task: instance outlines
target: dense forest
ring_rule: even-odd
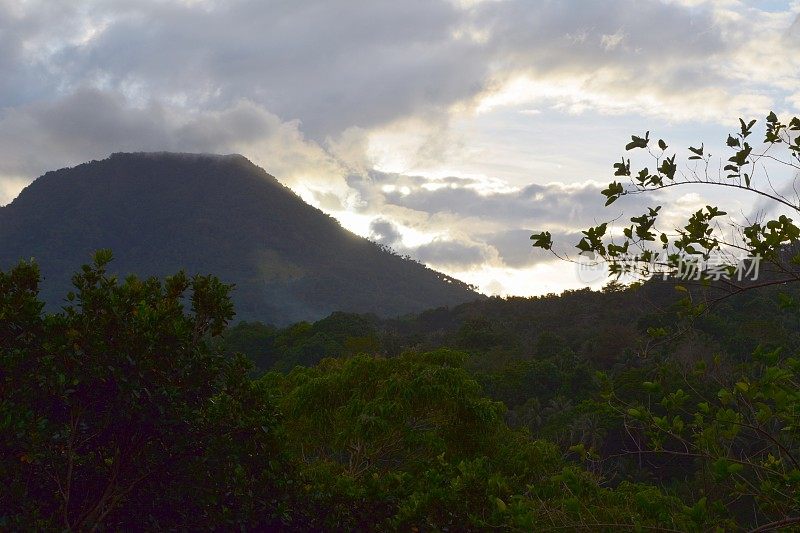
[[[282,328],[254,322],[235,322],[229,287],[211,276],[118,279],[108,273],[111,253],[102,251],[73,277],[74,287],[60,312],[46,312],[37,297],[40,274],[35,264],[23,263],[0,276],[0,425],[0,471],[7,487],[0,497],[0,526],[12,530],[180,529],[395,530],[632,530],[683,531],[775,529],[799,522],[798,428],[797,291],[783,285],[740,294],[701,314],[687,312],[689,296],[669,282],[650,282],[628,289],[612,283],[601,292],[585,290],[537,298],[495,298],[396,319],[342,313]]]

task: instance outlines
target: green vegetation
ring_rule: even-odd
[[[397,320],[337,313],[321,321],[280,329],[251,322],[225,329],[233,314],[227,287],[211,277],[118,280],[106,272],[110,254],[101,252],[73,278],[75,288],[61,312],[47,314],[36,296],[39,274],[35,265],[23,263],[0,277],[0,448],[0,471],[8,486],[0,497],[0,524],[5,529],[86,530],[99,529],[190,529],[555,530],[725,530],[783,523],[798,516],[798,364],[775,345],[795,346],[798,326],[788,295],[770,308],[768,292],[740,294],[731,313],[694,318],[691,342],[662,343],[640,352],[657,322],[681,319],[650,311],[653,299],[667,300],[674,291],[665,284],[647,284],[638,290],[581,291],[537,299],[492,299]],[[766,320],[776,324],[770,346],[762,345],[751,359],[737,343],[725,344],[734,331]],[[613,329],[618,312],[635,321],[628,330]],[[254,369],[233,351],[244,351],[263,368]],[[610,309],[605,318],[591,319],[596,308]],[[686,352],[690,346],[703,346],[702,356]]]
[[[269,460],[274,453],[275,408],[247,376],[247,363],[240,357],[226,357],[208,346],[207,338],[219,334],[233,315],[227,287],[211,277],[188,278],[181,274],[160,281],[131,278],[120,284],[104,272],[111,254],[99,252],[92,267],[87,266],[74,277],[75,290],[61,313],[44,315],[36,294],[40,276],[35,266],[24,262],[0,279],[0,475],[6,485],[0,495],[0,528],[7,530],[74,530],[164,528],[178,525],[193,528],[261,520],[260,501],[239,499],[240,492],[257,490],[268,496],[274,476]]]

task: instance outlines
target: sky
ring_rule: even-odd
[[[675,221],[709,201],[702,191],[686,191],[656,198],[637,197],[605,209],[600,191],[608,182],[630,136],[648,130],[677,147],[720,145],[741,117],[760,118],[772,110],[782,116],[800,115],[800,1],[680,0],[224,0],[71,0],[0,0],[0,205],[7,204],[31,181],[44,172],[125,151],[175,151],[243,154],[352,231],[477,286],[485,294],[529,296],[581,287],[574,268],[530,247],[530,233],[549,229],[558,241],[570,246],[582,228],[658,203],[667,204]],[[753,208],[746,197],[710,198],[729,203],[742,214]]]

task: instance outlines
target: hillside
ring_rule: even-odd
[[[765,287],[758,291],[749,291],[718,302],[710,311],[690,320],[682,316],[684,305],[674,283],[654,280],[636,289],[593,291],[585,289],[532,298],[512,297],[506,298],[492,297],[447,308],[430,309],[418,314],[386,319],[337,312],[312,324],[298,324],[283,328],[274,328],[255,322],[239,324],[226,333],[230,351],[244,353],[255,363],[258,371],[289,370],[296,365],[311,366],[326,357],[350,356],[363,352],[395,357],[408,350],[434,350],[447,347],[475,354],[470,363],[483,370],[498,371],[521,362],[553,357],[568,367],[576,358],[594,369],[629,369],[664,351],[690,359],[711,353],[724,353],[729,362],[747,360],[758,346],[784,346],[789,353],[800,349],[800,326],[792,308],[782,304],[780,294],[800,301],[800,289],[792,286]],[[654,342],[647,331],[660,327],[685,331],[666,342]],[[706,297],[699,289],[692,292],[696,302]]]
[[[190,273],[213,273],[228,283],[235,283],[234,300],[239,318],[278,324],[317,319],[337,310],[391,316],[473,300],[480,296],[466,285],[415,262],[391,254],[374,243],[346,231],[334,219],[306,203],[264,171],[240,155],[219,156],[161,153],[149,154],[114,154],[107,159],[47,173],[26,188],[14,202],[0,209],[0,268],[8,268],[23,258],[36,258],[43,272],[42,298],[51,305],[58,305],[69,286],[71,273],[88,260],[93,249],[112,248],[115,258],[113,269],[117,274],[166,275],[183,268]]]

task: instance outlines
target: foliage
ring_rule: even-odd
[[[559,297],[492,299],[394,320],[342,313],[281,329],[250,322],[225,329],[233,314],[226,286],[210,276],[118,281],[105,271],[111,255],[103,251],[74,278],[75,289],[59,313],[46,314],[36,296],[39,274],[35,265],[24,263],[0,276],[0,474],[9,481],[0,501],[2,529],[68,529],[501,530],[722,530],[790,525],[798,514],[797,364],[793,357],[798,348],[797,292],[792,287],[744,293],[691,320],[689,333],[674,335],[681,306],[671,307],[675,292],[672,285],[653,281],[635,289],[569,292]],[[256,379],[236,350],[242,350],[273,370]],[[664,342],[647,345],[655,334]]]
[[[644,150],[654,166],[632,169],[631,159],[614,164],[615,177],[627,179],[627,185],[613,180],[602,193],[608,206],[625,196],[655,193],[677,187],[683,188],[696,186],[740,192],[768,202],[777,213],[769,220],[763,212],[751,220],[729,220],[727,232],[721,222],[728,213],[716,206],[709,205],[695,212],[681,228],[659,228],[658,222],[662,216],[661,206],[648,208],[647,212],[630,218],[631,225],[623,228],[621,234],[615,233],[609,221],[587,229],[575,247],[582,253],[608,263],[610,274],[617,277],[649,278],[655,274],[678,275],[690,264],[699,270],[697,278],[716,281],[727,279],[721,287],[732,295],[754,286],[742,277],[752,264],[735,256],[741,252],[747,257],[759,257],[772,264],[774,277],[757,285],[776,284],[800,280],[800,256],[795,248],[800,238],[800,230],[791,217],[800,214],[800,201],[795,184],[800,165],[800,118],[795,117],[783,122],[772,111],[766,119],[763,142],[760,146],[750,144],[756,122],[739,119],[739,131],[729,135],[725,144],[732,154],[719,164],[719,174],[713,174],[717,164],[703,144],[690,148],[685,171],[680,168],[676,153],[670,151],[665,140],[653,141],[648,132],[642,137],[634,135],[625,150]],[[531,236],[534,247],[553,251],[554,244],[550,232],[542,232]],[[777,180],[770,177],[770,170],[795,175]],[[702,265],[701,261],[712,261],[714,266]],[[785,191],[794,188],[794,198]],[[564,253],[558,252],[558,257],[569,258]]]
[[[750,361],[741,363],[727,384],[712,378],[719,359],[709,365],[699,361],[688,375],[683,376],[684,387],[677,388],[673,378],[642,382],[640,387],[647,392],[646,402],[632,403],[615,394],[611,385],[606,393],[620,409],[632,431],[633,454],[658,454],[689,459],[698,464],[698,475],[702,477],[701,490],[706,496],[723,502],[732,509],[738,509],[739,522],[753,525],[776,524],[783,526],[800,523],[800,466],[798,455],[800,444],[800,365],[794,357],[783,357],[780,349],[768,350],[758,348]]]
[[[313,365],[326,357],[335,356],[341,357],[366,353],[376,353],[379,349],[375,317],[358,315],[350,313],[336,312],[325,318],[314,323],[301,322],[282,329],[278,329],[255,322],[243,322],[227,330],[224,335],[224,344],[229,353],[246,353],[255,364],[257,371],[262,372],[272,369],[277,369],[287,371],[299,365]]]
[[[681,473],[695,472],[698,480],[684,480],[682,486],[732,510],[740,524],[750,524],[760,532],[800,524],[800,475],[798,427],[798,363],[794,357],[781,357],[782,349],[797,351],[797,304],[789,289],[779,294],[782,308],[791,309],[791,333],[781,313],[771,313],[751,329],[723,303],[721,312],[709,313],[705,302],[696,303],[693,291],[677,285],[684,295],[688,328],[670,322],[650,325],[646,332],[666,353],[680,336],[712,331],[722,338],[726,347],[754,347],[753,356],[726,361],[719,353],[708,352],[678,361],[663,360],[649,369],[654,378],[640,382],[647,394],[643,399],[629,388],[620,394],[620,376],[605,378],[609,403],[621,414],[631,449],[625,448],[620,454],[650,455],[677,457],[684,463],[673,469]],[[615,176],[630,180],[627,186],[614,180],[603,192],[608,207],[623,196],[653,193],[674,187],[701,186],[744,192],[766,201],[770,207],[751,220],[730,221],[732,232],[727,236],[720,222],[727,213],[717,206],[706,205],[673,232],[659,228],[660,205],[630,219],[632,224],[615,235],[607,222],[586,230],[576,247],[580,252],[607,262],[611,275],[650,278],[656,274],[701,281],[703,285],[726,293],[711,300],[714,305],[743,292],[800,280],[798,245],[800,230],[791,217],[800,213],[800,197],[795,186],[800,163],[800,117],[782,121],[773,111],[767,116],[763,142],[759,148],[750,144],[756,121],[739,120],[740,131],[727,137],[726,145],[732,152],[716,177],[709,170],[715,166],[704,145],[689,148],[688,172],[683,174],[663,139],[653,148],[648,131],[642,138],[634,135],[625,150],[644,150],[655,161],[655,169],[632,170],[630,158],[614,164]],[[763,259],[771,266],[761,280],[743,279],[742,273]],[[553,250],[552,234],[544,232],[531,236],[534,247]],[[774,185],[769,173],[776,169],[795,176]],[[760,311],[752,306],[737,312]],[[663,466],[647,460],[655,469]],[[744,260],[733,255],[744,252]]]
[[[326,359],[314,368],[297,368],[287,375],[273,373],[261,378],[279,390],[279,404],[286,417],[280,433],[301,473],[302,485],[290,524],[296,527],[315,528],[430,530],[461,530],[557,528],[596,530],[600,528],[646,526],[688,530],[700,528],[707,517],[696,517],[677,500],[651,487],[627,483],[614,490],[600,487],[596,478],[580,468],[568,465],[554,444],[531,440],[526,433],[509,429],[502,420],[503,405],[483,397],[479,386],[464,368],[465,354],[441,350],[386,359],[362,356],[346,359]]]
[[[229,358],[210,348],[208,338],[219,335],[233,315],[227,286],[212,277],[178,274],[164,280],[128,278],[122,284],[105,272],[112,255],[103,250],[73,278],[74,287],[61,313],[42,314],[43,304],[36,299],[40,276],[36,266],[25,262],[0,277],[0,474],[7,484],[0,496],[0,523],[3,529],[52,529],[77,530],[191,527],[229,527],[265,516],[270,492],[270,460],[274,451],[273,427],[276,415],[269,399],[247,379],[248,365],[241,357]]]

